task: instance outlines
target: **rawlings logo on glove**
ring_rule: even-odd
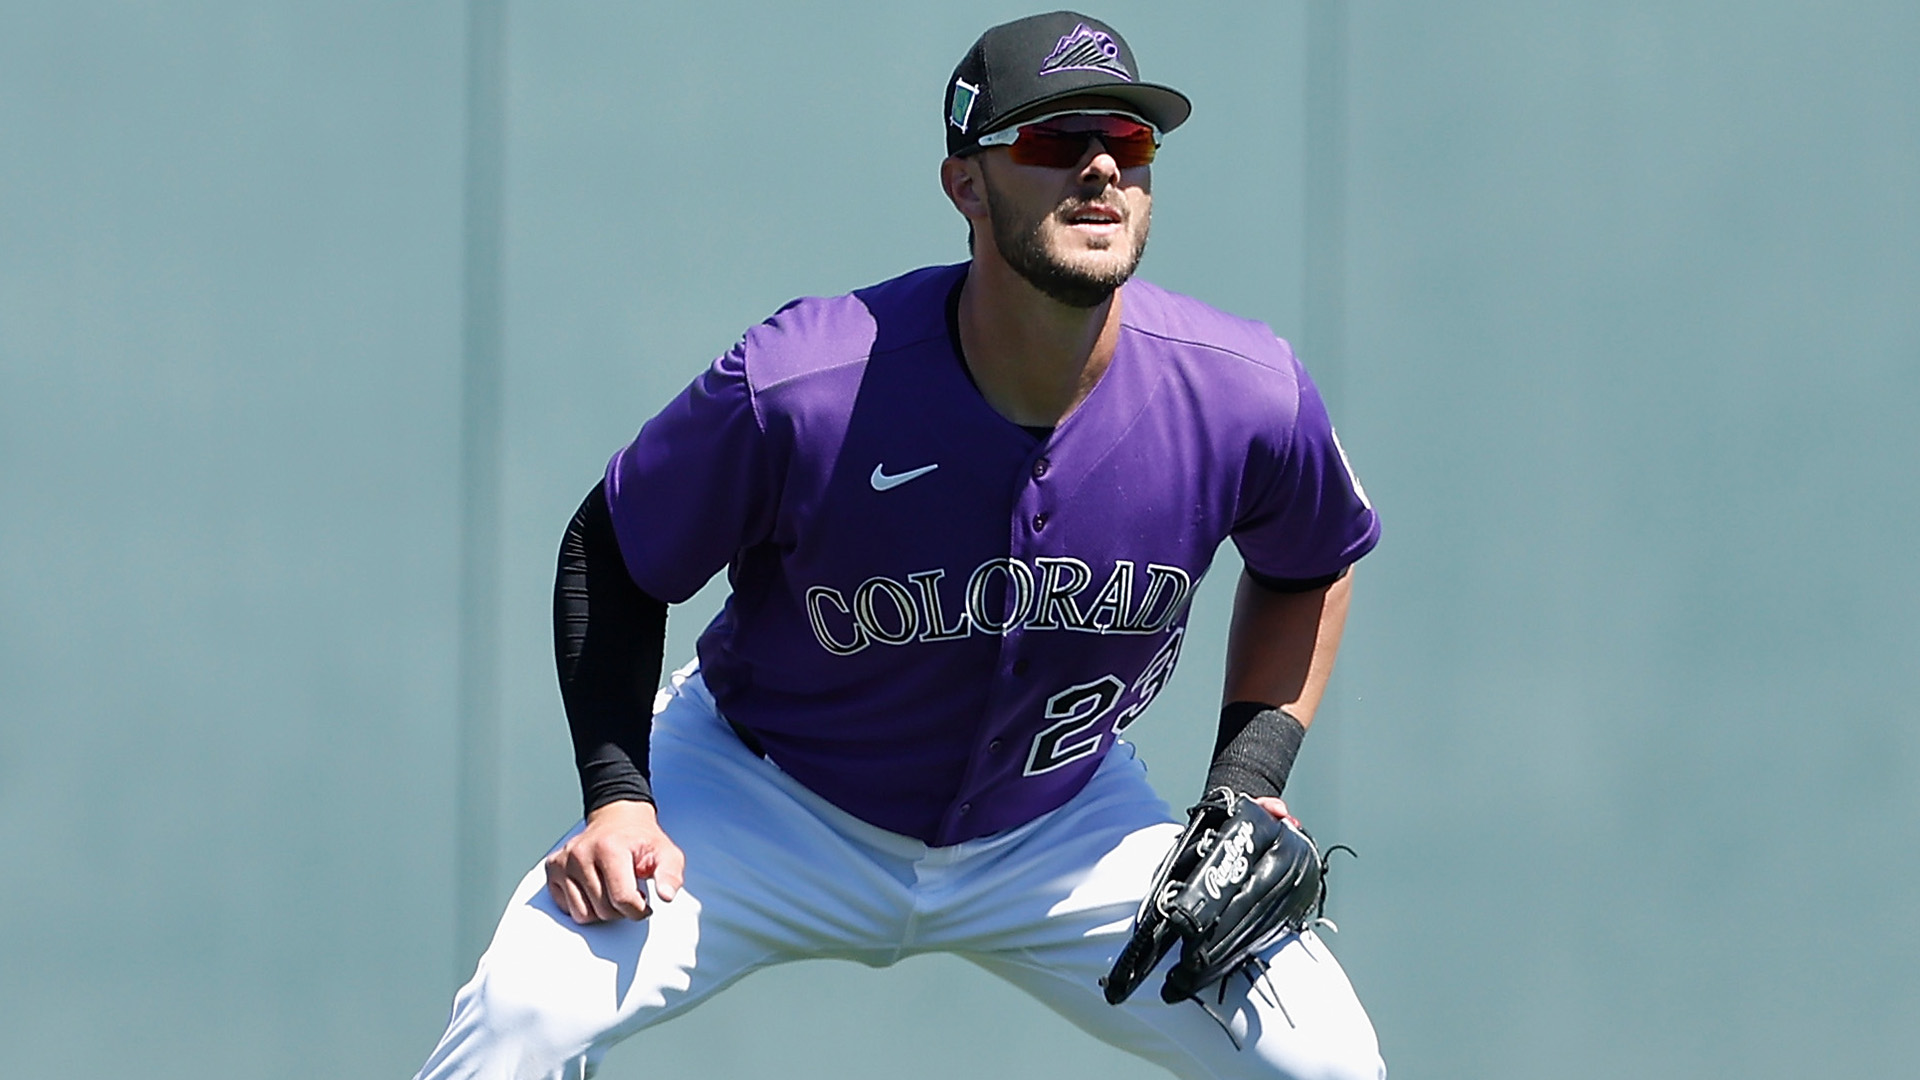
[[[1248,822],[1235,823],[1232,833],[1220,844],[1220,850],[1225,853],[1219,861],[1202,869],[1201,877],[1210,898],[1218,900],[1224,887],[1239,884],[1245,877],[1250,864],[1249,857],[1253,850],[1253,828]]]

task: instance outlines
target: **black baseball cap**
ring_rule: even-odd
[[[1028,17],[994,27],[982,34],[956,68],[945,91],[946,144],[950,155],[976,149],[979,136],[1045,113],[1049,104],[1079,95],[1094,94],[1119,101],[1164,133],[1186,121],[1192,109],[1188,97],[1168,86],[1140,82],[1132,52],[1120,35],[1105,23],[1069,10]]]

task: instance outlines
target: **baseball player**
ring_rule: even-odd
[[[420,1077],[589,1077],[610,1046],[768,964],[830,956],[882,966],[924,951],[954,952],[1012,983],[1097,1037],[1189,1077],[1381,1078],[1376,1036],[1339,965],[1310,927],[1286,934],[1255,957],[1259,970],[1171,1003],[1147,994],[1112,1005],[1102,991],[1157,871],[1183,832],[1122,737],[1164,687],[1180,656],[1191,594],[1225,540],[1242,554],[1214,763],[1202,790],[1286,813],[1278,797],[1330,672],[1348,605],[1351,565],[1374,546],[1379,527],[1305,371],[1272,331],[1132,277],[1149,233],[1152,159],[1191,108],[1179,91],[1142,81],[1127,43],[1100,20],[1060,11],[993,27],[974,44],[945,86],[943,191],[971,229],[968,262],[921,269],[838,298],[797,300],[748,332],[616,454],[564,533],[554,604],[559,675],[585,798],[585,817],[520,884]],[[733,590],[688,664],[659,689],[666,613],[724,568]]]

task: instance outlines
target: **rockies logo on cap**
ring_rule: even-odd
[[[1119,47],[1112,35],[1092,30],[1083,22],[1077,24],[1072,32],[1060,38],[1053,52],[1044,59],[1037,73],[1043,76],[1065,71],[1085,70],[1107,72],[1129,82],[1133,82],[1133,76],[1119,60]]]

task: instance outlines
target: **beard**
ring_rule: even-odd
[[[1133,275],[1145,252],[1147,228],[1144,219],[1136,242],[1131,235],[1121,237],[1119,243],[1134,242],[1132,253],[1118,261],[1090,267],[1069,263],[1047,247],[1042,232],[1053,212],[1028,221],[1017,217],[1013,199],[994,197],[992,182],[988,181],[990,223],[995,244],[1006,264],[1040,292],[1063,305],[1086,310],[1102,304]]]

